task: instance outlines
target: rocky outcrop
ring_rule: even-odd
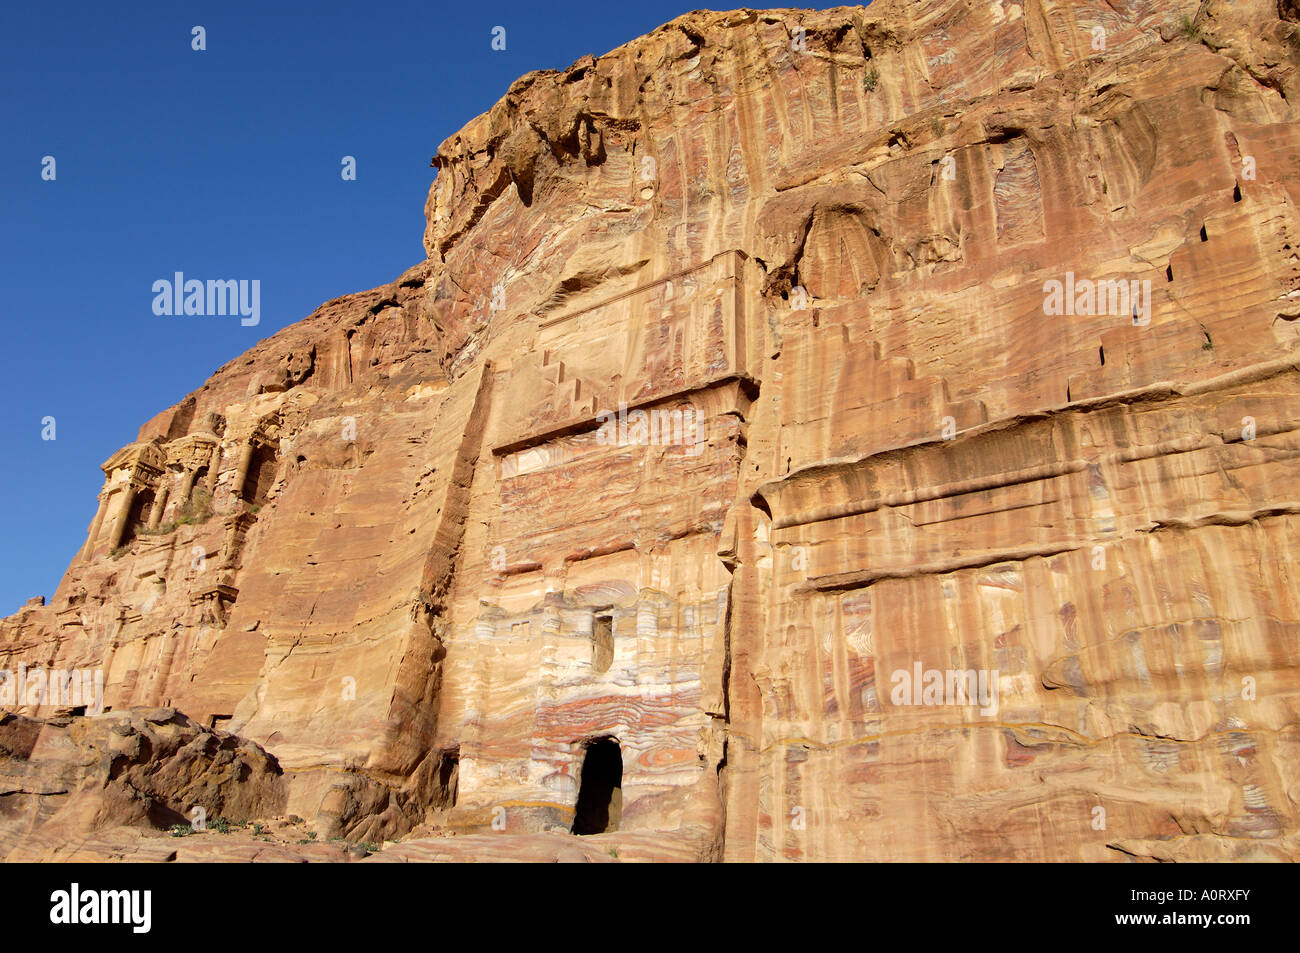
[[[0,798],[5,810],[0,817],[0,853],[12,860],[43,859],[98,832],[125,827],[157,828],[204,826],[208,820],[242,820],[282,813],[285,793],[280,770],[274,759],[252,742],[201,728],[172,708],[84,717],[65,717],[42,721],[11,714],[0,715]]]
[[[879,0],[866,8],[692,13],[605,55],[525,77],[436,151],[422,261],[387,286],[333,301],[230,363],[111,458],[85,545],[47,605],[28,604],[0,626],[0,665],[103,670],[105,716],[48,698],[25,713],[95,724],[130,707],[165,706],[266,749],[283,771],[284,806],[324,839],[399,840],[381,859],[1242,859],[1294,858],[1300,851],[1299,612],[1290,582],[1300,404],[1297,89],[1300,25],[1287,3],[1241,0]]]

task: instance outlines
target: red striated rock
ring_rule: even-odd
[[[27,605],[0,627],[0,663],[103,669],[110,708],[165,705],[262,746],[284,770],[285,805],[325,839],[394,840],[380,859],[1294,859],[1300,851],[1297,725],[1300,611],[1292,592],[1300,298],[1297,19],[1290,5],[1265,2],[879,0],[863,10],[691,13],[606,55],[519,79],[500,102],[439,147],[427,208],[426,259],[386,287],[336,300],[227,365],[107,462],[98,516],[50,605]],[[235,840],[222,857],[346,860],[339,849]],[[162,851],[110,830],[84,852]],[[69,848],[47,839],[29,853],[62,858]]]

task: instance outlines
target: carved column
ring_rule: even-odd
[[[168,498],[170,487],[167,482],[161,482],[156,492],[155,500],[150,514],[148,520],[148,527],[155,530],[161,522]]]
[[[195,469],[191,468],[186,468],[183,475],[181,488],[179,498],[181,505],[189,502],[197,473]]]
[[[89,557],[101,527],[106,512],[108,501],[106,492],[102,491],[98,497],[98,508],[89,530],[87,539],[80,554],[80,558],[84,559]]]
[[[243,498],[245,484],[255,448],[252,439],[241,448],[241,451],[233,485],[233,493],[238,500]]]
[[[110,549],[115,549],[121,545],[127,529],[131,506],[135,498],[136,490],[134,483],[128,482],[123,487],[121,494],[122,498],[116,513],[110,535],[109,545]]]
[[[221,459],[221,445],[218,443],[212,446],[211,453],[208,465],[208,471],[205,477],[205,486],[210,494],[214,494],[216,486]]]

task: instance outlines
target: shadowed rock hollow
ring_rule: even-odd
[[[301,816],[323,840],[394,841],[374,859],[1294,859],[1300,852],[1300,601],[1297,590],[1300,253],[1299,16],[1274,0],[878,0],[868,8],[690,13],[606,55],[526,76],[436,151],[422,261],[387,286],[335,300],[232,361],[110,459],[87,539],[48,605],[28,604],[0,627],[0,665],[103,669],[107,715],[82,715],[53,700],[23,708],[22,786],[9,781],[1,846],[14,858],[56,857],[77,828],[32,778],[68,775],[54,744],[135,709],[160,707],[265,768],[265,796],[239,806],[249,818]],[[107,816],[136,830],[80,847],[84,855],[150,847],[160,821],[142,810]],[[185,815],[196,774],[228,770],[214,757],[162,778],[158,798]],[[280,846],[272,854],[348,859],[342,848]],[[75,815],[83,831],[106,823],[91,805]]]

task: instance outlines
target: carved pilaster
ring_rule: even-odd
[[[152,509],[148,519],[148,528],[155,529],[160,525],[167,502],[170,488],[166,482],[162,482],[156,491],[156,495]]]
[[[221,447],[220,443],[214,443],[211,449],[208,466],[208,470],[205,476],[205,486],[210,494],[214,495],[221,461]]]
[[[78,557],[84,560],[89,557],[102,525],[106,513],[108,502],[108,496],[107,487],[98,494],[98,508],[88,532],[88,536]]]
[[[232,489],[236,499],[243,498],[245,484],[255,448],[255,441],[251,439],[241,447],[239,459]]]
[[[124,485],[119,494],[120,500],[115,513],[109,539],[109,550],[115,549],[122,545],[128,525],[131,507],[134,501],[137,490],[133,480]]]
[[[193,468],[186,468],[183,475],[179,497],[181,505],[189,502],[197,473]]]

